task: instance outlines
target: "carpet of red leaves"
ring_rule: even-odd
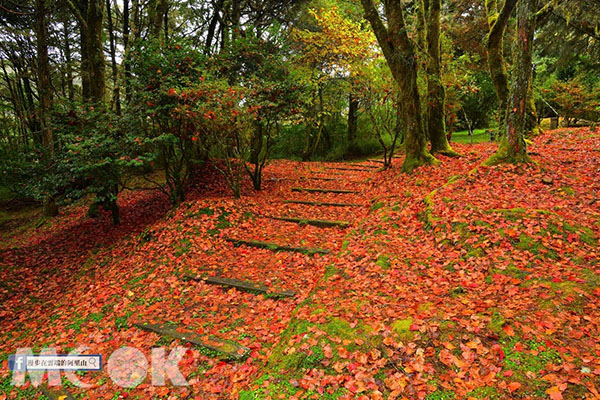
[[[215,176],[207,173],[208,184],[199,183],[184,204],[172,211],[163,195],[152,192],[125,193],[121,200],[123,224],[113,227],[107,214],[96,220],[86,218],[84,206],[71,206],[53,223],[0,236],[0,322],[0,356],[2,360],[0,398],[33,398],[33,387],[12,388],[6,359],[20,347],[55,347],[61,353],[85,344],[91,353],[107,356],[122,346],[136,347],[149,356],[153,347],[186,345],[132,327],[133,322],[174,322],[199,332],[233,340],[253,350],[244,362],[224,361],[193,347],[179,365],[190,386],[152,386],[149,378],[132,390],[113,385],[106,372],[85,374],[91,389],[69,389],[90,399],[333,398],[397,398],[420,399],[505,398],[600,399],[600,253],[598,246],[600,222],[600,132],[585,129],[551,131],[536,138],[530,148],[535,164],[492,167],[479,166],[495,150],[492,144],[456,145],[463,158],[444,158],[442,167],[424,167],[409,175],[399,173],[400,158],[393,169],[382,172],[327,169],[336,164],[273,161],[265,171],[265,189],[235,200]],[[294,299],[280,299],[182,280],[184,274],[219,276],[262,282],[276,291],[294,290]],[[329,255],[309,255],[232,246],[224,237],[247,239],[332,250]],[[264,216],[288,216],[350,221],[349,229],[326,229],[268,219]],[[292,186],[355,189],[358,194],[325,194],[291,193]],[[362,207],[320,207],[282,203],[287,199],[359,203]],[[336,181],[308,180],[308,176],[335,177]]]

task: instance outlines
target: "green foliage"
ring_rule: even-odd
[[[178,93],[196,88],[200,84],[207,80],[205,57],[186,42],[182,40],[173,40],[167,46],[159,41],[142,41],[135,43],[131,50],[129,62],[131,66],[133,77],[130,83],[135,94],[133,102],[124,118],[133,142],[137,144],[137,159],[141,161],[140,168],[157,167],[164,172],[164,182],[154,182],[162,191],[168,194],[173,204],[183,201],[188,183],[193,167],[204,155],[202,146],[195,144],[197,130],[192,120],[194,115],[190,114],[189,106],[185,104],[186,98]],[[208,76],[208,82],[213,80]]]
[[[487,71],[485,72],[476,72],[471,74],[467,83],[460,91],[459,101],[464,112],[458,113],[457,129],[467,129],[464,113],[470,121],[473,129],[482,128],[488,128],[494,119],[494,112],[497,108],[497,98],[494,87]]]

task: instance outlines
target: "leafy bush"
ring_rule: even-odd
[[[188,114],[189,110],[185,103],[187,99],[177,93],[187,93],[206,80],[206,61],[204,56],[183,40],[177,40],[164,45],[158,41],[145,41],[137,43],[132,48],[129,59],[133,76],[131,84],[135,95],[124,120],[132,137],[133,142],[137,143],[138,159],[143,167],[158,167],[164,174],[164,182],[152,181],[158,188],[167,194],[174,205],[185,199],[185,193],[194,165],[207,155],[205,146],[195,142],[198,136],[196,127],[191,119],[195,116]]]
[[[567,125],[576,124],[578,120],[583,119],[596,122],[600,121],[600,87],[595,87],[584,82],[582,77],[577,77],[564,81],[557,81],[553,83],[550,89],[542,90],[548,97],[550,101],[564,118]]]

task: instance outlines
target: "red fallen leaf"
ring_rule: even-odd
[[[600,296],[600,287],[598,287],[594,289],[593,294],[597,296]]]
[[[341,346],[337,348],[338,353],[341,358],[348,358],[349,353],[348,352],[346,348],[342,346]]]
[[[508,370],[503,372],[503,376],[508,377],[514,376],[512,375],[514,374],[512,370]]]
[[[501,360],[503,360],[505,356],[504,352],[499,344],[494,344],[492,347],[492,351],[496,353],[500,359]]]
[[[509,391],[512,393],[518,390],[522,387],[522,384],[518,382],[511,382],[508,386]]]
[[[412,324],[410,327],[410,331],[417,331],[419,330],[419,326],[415,324]]]
[[[516,334],[515,333],[511,325],[509,324],[505,324],[502,328],[506,334],[510,337],[512,337]]]
[[[331,348],[329,344],[325,344],[327,345],[323,346],[323,353],[325,357],[329,359],[333,357],[333,353]]]

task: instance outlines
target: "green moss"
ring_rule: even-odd
[[[498,269],[494,269],[494,273],[501,274],[513,277],[519,279],[523,279],[527,278],[530,274],[529,272],[518,268],[511,262],[504,270]]]
[[[430,302],[425,302],[427,303],[423,303],[419,304],[418,308],[418,311],[426,313],[430,311],[434,306],[434,303]]]
[[[252,386],[259,388],[252,391],[247,391],[244,395],[247,399],[271,397],[276,398],[281,395],[285,398],[290,397],[298,391],[297,387],[290,384],[290,380],[302,377],[308,369],[318,368],[327,370],[328,374],[336,374],[335,370],[321,363],[325,358],[323,346],[327,344],[332,348],[332,363],[340,359],[337,349],[341,340],[346,340],[350,343],[346,347],[348,351],[358,351],[367,352],[381,344],[383,338],[369,334],[373,330],[367,325],[359,324],[353,328],[348,321],[337,318],[334,318],[326,323],[320,324],[304,320],[294,320],[283,334],[278,346],[274,348],[265,368],[264,373]],[[326,333],[322,336],[318,336],[319,344],[311,346],[307,351],[299,350],[299,346],[314,338],[313,333],[308,331],[311,326]],[[319,398],[335,399],[346,393],[345,388],[331,394],[319,396]],[[294,337],[302,337],[301,342],[294,345],[295,350],[290,352],[289,340]],[[268,378],[270,383],[266,388],[261,384]]]
[[[570,187],[569,186],[565,186],[560,189],[566,196],[575,196],[576,192]]]
[[[385,203],[383,202],[376,202],[378,203],[374,203],[371,207],[371,211],[375,211],[379,209],[384,207],[385,205]]]
[[[494,400],[501,399],[505,398],[505,394],[499,392],[497,388],[489,386],[480,387],[470,392],[467,396],[472,397],[478,399],[483,399]]]
[[[508,163],[512,164],[527,163],[531,162],[531,158],[527,155],[526,151],[519,153],[515,154],[513,150],[510,146],[506,138],[503,138],[498,147],[497,151],[491,156],[482,164],[485,166],[496,166],[496,165]],[[523,150],[526,148],[523,142]]]
[[[424,398],[427,400],[449,400],[454,399],[456,398],[456,394],[452,391],[451,390],[447,390],[443,391],[438,389],[434,392],[429,394]]]
[[[379,256],[376,262],[376,265],[380,266],[385,270],[389,269],[391,266],[391,264],[389,256],[383,254]]]
[[[410,328],[413,323],[412,317],[407,319],[394,321],[391,325],[392,330],[398,335],[401,340],[408,341],[412,340],[415,336],[415,332],[411,331]]]
[[[515,373],[517,379],[526,379],[527,372],[533,372],[537,374],[541,371],[546,369],[548,365],[561,365],[562,359],[556,350],[546,348],[544,344],[536,341],[528,341],[526,345],[530,350],[534,350],[537,354],[533,354],[528,351],[519,351],[515,350],[515,344],[520,340],[515,338],[503,346],[503,350],[505,354],[505,368],[511,370]]]
[[[423,165],[432,165],[436,166],[440,164],[440,161],[438,160],[426,150],[423,150],[420,154],[408,153],[405,158],[404,162],[402,166],[402,172],[410,173],[416,168]]]
[[[587,284],[592,286],[594,288],[600,286],[600,274],[598,274],[590,269],[582,269],[581,272],[585,279]]]
[[[503,333],[503,329],[502,328],[506,322],[506,321],[503,315],[497,310],[495,310],[492,314],[490,323],[488,324],[488,328],[493,332],[499,335]]]
[[[332,276],[337,275],[339,271],[338,268],[333,264],[331,264],[327,266],[325,271],[324,280],[326,280]]]
[[[464,256],[467,258],[479,258],[484,256],[485,254],[484,250],[482,248],[478,247],[477,248],[473,248],[467,252],[468,253]]]

